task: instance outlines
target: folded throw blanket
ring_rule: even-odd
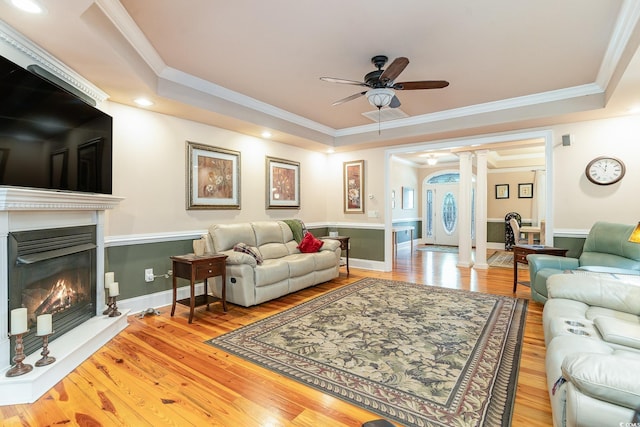
[[[299,244],[306,233],[307,232],[306,227],[302,221],[298,219],[293,219],[289,220],[283,220],[290,228],[293,234],[293,236],[297,243]]]

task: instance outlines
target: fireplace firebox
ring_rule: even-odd
[[[29,332],[23,336],[25,355],[31,354],[42,347],[42,338],[36,336],[36,318],[42,314],[52,314],[54,332],[49,338],[50,342],[96,315],[96,227],[92,225],[71,227],[13,232],[8,235],[8,282],[9,310],[20,307],[27,307]],[[11,358],[16,345],[12,338],[11,349]]]

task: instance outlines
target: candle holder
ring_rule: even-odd
[[[107,308],[104,310],[102,314],[105,315],[110,315],[111,311],[112,311],[114,302],[114,297],[109,296],[108,298],[107,296]]]
[[[15,354],[12,361],[16,364],[6,372],[6,377],[14,377],[19,376],[25,374],[29,372],[33,369],[33,365],[22,363],[25,358],[23,342],[23,335],[29,332],[28,330],[24,332],[19,334],[15,334],[16,340],[15,350]],[[11,334],[8,335],[11,337]]]
[[[117,308],[116,299],[117,297],[113,296],[115,297],[110,297],[112,300],[111,310],[108,315],[110,317],[116,317],[121,315]]]
[[[42,358],[35,362],[35,367],[40,367],[48,365],[56,361],[55,357],[49,357],[48,340],[50,335],[54,333],[54,330],[50,333],[42,336],[43,342],[43,346],[41,354]]]

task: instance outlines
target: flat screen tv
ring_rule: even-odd
[[[112,118],[69,92],[43,78],[0,56],[0,185],[69,191],[112,194]]]

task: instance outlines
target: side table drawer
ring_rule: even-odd
[[[220,262],[211,262],[199,265],[196,265],[195,280],[203,280],[210,277],[214,276],[221,275],[224,270],[225,266],[225,262],[224,261]]]
[[[514,254],[515,261],[519,263],[528,264],[526,257],[528,255],[525,253],[518,253]]]

